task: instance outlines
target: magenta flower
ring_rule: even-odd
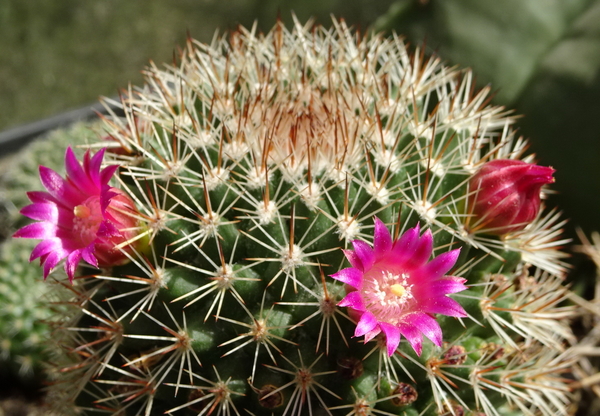
[[[132,200],[121,191],[107,184],[118,167],[110,166],[100,169],[105,149],[101,150],[91,157],[89,150],[85,155],[81,165],[70,147],[65,153],[66,179],[51,169],[43,166],[39,168],[41,181],[48,192],[28,192],[28,196],[32,203],[21,210],[22,214],[37,221],[18,230],[13,237],[43,239],[32,251],[30,261],[39,258],[43,265],[45,278],[62,259],[66,259],[64,266],[71,281],[81,259],[95,267],[113,266],[127,262],[127,257],[121,250],[114,248],[135,236],[138,222],[135,218],[137,211]]]
[[[540,190],[543,185],[554,182],[553,174],[555,169],[537,165],[518,160],[498,159],[485,163],[470,180],[470,189],[471,195],[469,201],[472,212],[477,220],[474,228],[481,229],[490,234],[502,235],[523,229],[536,218],[540,209]]]
[[[344,250],[345,255],[352,266],[330,276],[346,284],[349,292],[338,306],[350,307],[351,315],[358,321],[354,336],[365,336],[366,343],[382,332],[385,334],[387,351],[390,356],[394,353],[400,342],[401,336],[405,337],[419,356],[422,350],[422,334],[438,346],[442,346],[442,331],[433,314],[441,314],[454,317],[467,317],[466,312],[459,303],[446,295],[466,290],[464,278],[444,275],[454,266],[460,252],[460,248],[439,255],[428,263],[433,247],[433,239],[430,229],[420,236],[419,225],[407,231],[398,240],[393,241],[387,227],[376,217],[373,248],[364,242],[356,240],[352,242],[354,250]]]

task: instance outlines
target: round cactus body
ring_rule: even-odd
[[[81,259],[74,283],[58,282],[73,295],[53,339],[70,353],[60,361],[50,395],[56,403],[86,412],[126,415],[186,414],[211,415],[461,415],[570,414],[571,396],[566,375],[573,359],[568,346],[574,341],[568,320],[574,311],[562,303],[569,294],[564,286],[559,214],[540,209],[528,225],[501,224],[508,233],[493,232],[472,208],[478,194],[469,181],[489,160],[508,159],[532,163],[525,141],[515,136],[509,111],[488,104],[488,88],[474,93],[471,73],[442,66],[438,58],[426,59],[420,51],[409,53],[400,37],[361,36],[337,21],[331,29],[297,23],[290,32],[280,24],[264,36],[242,29],[207,46],[190,40],[175,66],[147,69],[147,84],[124,93],[121,104],[125,114],[106,119],[106,138],[91,149],[105,148],[105,165],[119,165],[111,184],[133,200],[137,210],[120,210],[132,219],[116,247],[130,262],[94,270],[94,239],[84,248],[74,247],[75,239],[38,225],[19,236],[59,239],[70,272]],[[54,221],[25,212],[45,224],[87,214],[73,198],[58,199],[68,187],[45,176],[49,197],[31,204],[60,204],[66,215]],[[94,161],[75,165],[68,155],[66,183],[84,193],[83,177],[108,181]],[[107,198],[93,231],[100,239],[114,199]]]

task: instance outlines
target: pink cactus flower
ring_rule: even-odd
[[[550,167],[539,166],[518,160],[498,159],[485,163],[470,180],[470,198],[469,203],[470,209],[476,220],[472,228],[482,230],[489,234],[502,235],[523,229],[537,217],[540,209],[540,190],[543,185],[555,182],[552,174],[556,171]]]
[[[364,335],[366,343],[382,332],[385,333],[387,352],[390,356],[395,352],[400,342],[401,336],[405,337],[416,353],[420,356],[422,349],[423,334],[437,346],[442,346],[442,331],[433,314],[441,314],[454,317],[467,317],[466,312],[458,302],[446,295],[466,290],[464,278],[445,275],[455,264],[460,253],[460,248],[442,254],[428,262],[433,250],[433,237],[429,229],[420,237],[419,225],[407,231],[396,241],[392,240],[389,229],[376,217],[375,224],[373,248],[363,241],[356,240],[352,242],[354,250],[344,250],[345,255],[352,266],[335,273],[331,277],[345,283],[349,292],[339,305],[350,308],[351,314],[358,321],[354,336],[359,337]]]
[[[126,263],[128,259],[124,252],[115,247],[135,236],[138,222],[135,218],[137,211],[133,201],[121,191],[107,184],[119,166],[108,166],[101,170],[104,148],[91,157],[89,150],[85,155],[81,165],[70,147],[65,154],[66,180],[53,170],[43,166],[39,168],[41,181],[48,192],[29,192],[28,196],[32,203],[21,210],[22,214],[37,221],[18,230],[13,237],[24,238],[43,239],[32,251],[30,261],[39,258],[44,270],[44,279],[61,260],[66,259],[64,266],[68,276],[72,282],[77,265],[82,259],[96,268],[116,265]]]

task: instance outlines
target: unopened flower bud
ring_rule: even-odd
[[[409,405],[413,403],[417,400],[418,396],[417,390],[411,385],[406,383],[400,382],[396,387],[393,392],[394,396],[391,401],[394,406],[405,406]]]
[[[484,231],[490,234],[502,235],[524,229],[538,214],[540,207],[540,190],[543,185],[554,182],[553,174],[555,170],[550,167],[540,166],[517,160],[499,159],[485,163],[470,180],[470,187],[469,212],[474,215],[476,221],[471,220],[471,228]]]

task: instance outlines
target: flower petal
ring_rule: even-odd
[[[424,313],[414,313],[406,316],[403,320],[407,323],[414,326],[416,328],[435,344],[435,345],[440,346],[442,345],[442,332],[440,327],[438,323],[435,319],[428,315]]]
[[[400,332],[407,340],[417,355],[420,356],[422,352],[422,333],[418,329],[411,325],[407,324],[399,323],[397,326]]]
[[[62,190],[66,185],[64,180],[58,173],[51,169],[44,166],[39,167],[40,178],[43,185],[49,192],[52,196],[57,197],[62,197]]]
[[[373,250],[367,243],[359,240],[352,241],[354,252],[359,259],[362,265],[362,271],[365,272],[369,270],[373,265],[375,261],[375,258]]]
[[[38,258],[46,255],[54,251],[62,250],[60,239],[56,238],[52,238],[50,239],[46,239],[37,244],[33,250],[30,257],[30,262]]]
[[[101,183],[101,178],[100,169],[106,149],[107,148],[103,148],[96,152],[90,160],[89,155],[89,150],[86,154],[84,158],[84,167],[90,178],[100,188],[105,183]]]
[[[354,251],[350,250],[342,250],[347,259],[353,267],[358,269],[362,271],[364,271],[364,269],[361,261]]]
[[[460,254],[460,248],[441,254],[428,263],[422,270],[423,272],[423,276],[428,276],[431,280],[437,279],[444,275],[454,266]]]
[[[382,330],[386,336],[386,343],[388,355],[391,357],[396,350],[400,342],[400,336],[401,334],[399,329],[397,326],[387,323],[380,323],[379,325]]]
[[[107,209],[113,197],[117,196],[119,194],[113,190],[116,188],[113,188],[107,185],[105,185],[104,187],[103,185],[101,192],[100,191],[101,210],[104,214]]]
[[[422,267],[432,254],[433,248],[433,238],[432,233],[429,228],[419,239],[416,245],[413,255],[409,258],[407,263],[407,267],[412,268]]]
[[[463,307],[455,300],[446,296],[442,296],[435,299],[428,303],[422,310],[427,313],[435,313],[453,317],[466,317],[467,314]]]
[[[82,256],[81,254],[81,250],[75,250],[69,254],[65,262],[64,267],[67,274],[69,278],[70,282],[72,282],[77,267],[80,261]]]
[[[63,252],[54,251],[49,253],[46,257],[42,257],[44,276],[45,280],[49,274],[63,257]]]
[[[47,239],[51,238],[56,236],[57,229],[55,225],[51,223],[47,222],[37,222],[25,226],[18,230],[14,233],[13,237],[20,238]]]
[[[91,181],[88,175],[84,170],[70,146],[68,147],[65,154],[65,166],[68,180],[82,193],[97,193],[99,188],[93,181]]]
[[[369,332],[376,328],[378,324],[377,320],[374,315],[370,312],[366,311],[362,315],[356,327],[354,336],[357,337],[364,335]]]
[[[359,270],[355,268],[346,268],[330,276],[335,279],[351,286],[356,289],[360,289],[362,287],[362,283],[363,273]]]
[[[390,233],[388,229],[385,225],[379,218],[375,217],[374,243],[373,241],[375,258],[380,258],[384,255],[391,249],[392,245],[392,239]]]
[[[419,239],[420,227],[418,224],[417,226],[406,231],[393,245],[392,250],[392,254],[397,262],[401,262],[411,257],[417,248],[417,244]]]
[[[432,294],[436,294],[443,295],[455,293],[468,289],[468,287],[464,285],[467,279],[452,276],[448,276],[430,283],[430,289]]]
[[[51,169],[44,166],[40,166],[39,169],[41,182],[48,191],[52,197],[60,201],[64,201],[65,204],[74,206],[84,199],[84,194],[82,194],[75,188],[61,177],[58,173]]]
[[[100,172],[100,176],[99,180],[100,184],[104,185],[108,184],[108,183],[116,171],[119,167],[119,165],[110,165],[106,167]]]
[[[48,202],[43,203],[36,203],[28,205],[21,209],[20,213],[34,220],[41,221],[46,221],[56,223],[58,219],[58,208],[55,203]]]
[[[42,203],[49,202],[58,203],[58,201],[47,192],[39,191],[29,191],[31,192],[27,192],[27,195],[29,199],[30,199],[32,203]]]
[[[94,244],[90,244],[89,246],[85,248],[81,251],[82,257],[87,263],[95,267],[96,268],[98,268],[98,261],[94,254],[95,250],[95,248]]]
[[[352,291],[346,295],[346,297],[339,302],[338,306],[343,307],[350,307],[356,310],[361,312],[366,310],[361,294],[357,291]]]
[[[372,330],[365,334],[364,335],[364,343],[366,343],[370,341],[382,332],[378,325],[376,328]]]

